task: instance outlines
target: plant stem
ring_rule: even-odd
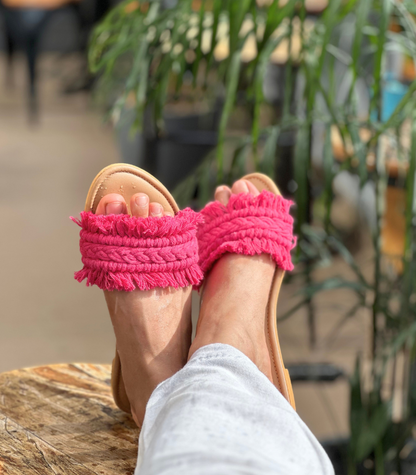
[[[312,297],[308,297],[307,302],[307,312],[309,331],[309,341],[310,349],[314,349],[316,344],[316,334],[315,315],[313,299]],[[309,259],[306,264],[305,274],[306,276],[306,286],[310,286],[312,283],[311,263]]]
[[[377,336],[377,317],[379,309],[380,288],[381,272],[381,227],[383,204],[384,197],[382,191],[382,185],[379,170],[381,157],[380,156],[380,150],[381,146],[379,140],[377,145],[376,160],[377,162],[375,170],[375,187],[376,201],[375,205],[376,209],[376,220],[373,240],[374,242],[375,257],[374,278],[374,298],[372,308],[372,322],[373,326],[372,345],[372,352],[373,360],[376,356]]]
[[[374,275],[374,298],[372,310],[373,330],[372,352],[373,358],[373,377],[375,372],[375,362],[378,332],[377,325],[377,319],[379,308],[380,291],[381,269],[381,224],[384,200],[384,190],[382,186],[381,173],[385,174],[385,169],[382,162],[383,158],[380,153],[381,145],[380,137],[378,139],[376,153],[375,181],[376,191],[376,224],[374,234],[375,264]],[[390,8],[389,0],[382,0],[381,5],[380,34],[378,40],[378,46],[375,59],[374,76],[373,102],[377,115],[378,122],[381,122],[382,112],[382,63],[384,47],[386,39],[386,32],[388,25]]]
[[[415,190],[416,182],[416,112],[413,112],[411,135],[411,144],[410,161],[406,181],[406,216],[404,259],[404,273],[403,277],[404,283],[403,308],[402,312],[403,316],[408,316],[409,304],[410,297],[413,290],[413,278],[414,266],[413,262],[414,252],[415,231],[416,202]]]
[[[293,62],[292,59],[292,47],[293,25],[293,17],[291,17],[288,30],[288,59],[285,66],[285,82],[284,93],[283,116],[283,120],[287,119],[290,113],[290,109],[292,94],[292,88],[293,84],[292,75]]]
[[[375,457],[375,475],[385,475],[384,459],[382,441],[380,441],[376,444],[374,453]]]
[[[357,468],[355,463],[349,457],[348,464],[348,475],[357,475]]]

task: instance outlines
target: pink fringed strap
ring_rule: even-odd
[[[289,213],[289,208],[294,203],[268,191],[264,191],[256,197],[249,194],[232,195],[226,207],[218,202],[210,202],[201,212],[204,219],[204,224],[200,225],[197,234],[199,246],[201,268],[204,273],[208,271],[223,253],[232,253],[250,255],[265,253],[270,254],[278,266],[285,270],[293,270],[290,253],[297,241],[293,236],[293,219]]]
[[[91,212],[81,212],[81,220],[70,218],[82,228],[80,234],[80,247],[84,268],[75,273],[75,280],[81,281],[87,278],[87,285],[95,285],[104,290],[120,290],[131,291],[136,288],[147,290],[158,287],[184,287],[190,285],[198,285],[203,276],[198,263],[198,245],[196,237],[197,224],[202,221],[202,217],[188,208],[181,211],[174,217],[157,217],[138,218],[127,215],[96,215]]]

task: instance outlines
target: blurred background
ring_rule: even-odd
[[[81,2],[54,6],[52,1],[42,9],[42,2],[35,8],[20,7],[20,2],[3,2],[0,11],[0,211],[3,220],[1,254],[1,301],[3,305],[0,322],[0,371],[48,363],[68,361],[112,361],[114,343],[111,324],[106,315],[106,308],[100,293],[76,283],[72,273],[80,266],[77,231],[69,216],[77,216],[83,208],[86,193],[92,179],[101,168],[120,159],[112,127],[103,123],[103,114],[93,106],[92,95],[93,78],[88,72],[86,47],[92,27],[111,5],[101,10],[101,1],[86,0]]]
[[[0,169],[1,263],[0,372],[31,366],[64,362],[112,362],[115,341],[101,290],[75,283],[72,273],[80,268],[77,227],[68,219],[82,211],[88,187],[99,169],[116,162],[133,163],[153,173],[171,189],[181,206],[203,207],[218,183],[231,183],[245,173],[257,170],[272,176],[285,196],[293,199],[298,245],[294,253],[296,271],[286,277],[278,307],[278,327],[284,357],[291,374],[299,414],[324,444],[335,465],[337,474],[416,474],[416,335],[415,250],[416,238],[416,94],[416,1],[410,0],[163,0],[144,1],[78,0],[0,0]]]

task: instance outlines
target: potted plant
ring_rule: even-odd
[[[340,326],[360,310],[370,316],[372,328],[367,357],[358,357],[355,372],[351,376],[350,438],[343,473],[384,473],[388,470],[405,470],[406,462],[411,460],[412,429],[416,416],[416,388],[414,359],[416,354],[416,261],[414,257],[416,238],[415,174],[416,170],[416,81],[406,73],[408,88],[387,118],[382,116],[388,51],[401,51],[413,65],[416,55],[415,4],[409,0],[331,0],[318,18],[311,19],[308,10],[311,2],[304,0],[277,1],[233,0],[178,1],[166,9],[160,0],[138,2],[131,0],[117,6],[95,30],[90,48],[90,62],[93,70],[102,74],[103,81],[122,80],[112,114],[118,118],[128,102],[132,111],[132,123],[147,136],[164,140],[177,129],[169,123],[169,108],[173,109],[176,98],[198,104],[211,97],[210,104],[219,100],[218,119],[211,122],[217,135],[209,145],[214,149],[193,171],[177,188],[176,197],[183,203],[189,203],[196,193],[201,202],[206,201],[216,183],[231,181],[245,172],[257,170],[273,176],[286,174],[296,202],[296,231],[299,237],[296,253],[297,271],[292,278],[302,283],[301,298],[280,320],[306,306],[312,345],[315,341],[315,296],[320,292],[342,289],[355,292],[347,315],[339,315]],[[355,176],[361,188],[368,185],[374,192],[370,213],[375,224],[364,232],[372,232],[372,275],[366,276],[345,244],[333,218],[334,181],[344,170]],[[403,190],[402,240],[393,264],[383,241],[388,215],[385,211],[388,182],[394,182]],[[313,273],[317,267],[330,264],[334,254],[347,263],[354,278],[343,276],[317,281]],[[285,60],[279,101],[275,101],[272,63],[283,56]],[[282,153],[282,139],[288,134],[297,138],[292,161]],[[402,396],[400,411],[392,412],[392,403]],[[399,366],[404,378],[396,378]],[[159,154],[147,151],[151,159]],[[175,157],[172,167],[180,165]],[[209,105],[207,111],[217,110]]]
[[[221,165],[224,154],[225,129],[233,112],[234,101],[239,107],[230,122],[241,123],[240,117],[247,117],[246,123],[234,133],[240,148],[246,140],[238,141],[239,136],[252,127],[254,142],[251,147],[258,161],[262,156],[258,153],[263,117],[265,125],[271,125],[270,116],[281,114],[270,105],[268,110],[259,110],[263,95],[262,84],[269,56],[282,44],[284,56],[287,48],[284,44],[292,24],[297,2],[292,0],[281,10],[274,6],[259,6],[252,2],[191,1],[185,0],[170,8],[164,8],[163,2],[124,2],[114,9],[95,30],[90,47],[90,63],[93,71],[102,73],[102,84],[116,96],[111,113],[116,120],[142,132],[143,136],[139,145],[148,168],[169,182],[170,172],[163,174],[165,170],[180,170],[182,160],[185,166],[182,177],[191,170],[190,161],[197,165],[205,154],[217,144],[218,175],[224,174]],[[286,115],[289,102],[285,99],[285,104],[278,104]],[[291,78],[286,77],[283,82],[290,86]],[[246,154],[248,147],[241,147],[242,156]],[[249,19],[254,10],[256,23]],[[237,157],[234,162],[241,163],[244,157]],[[186,143],[190,146],[188,152],[182,148]],[[169,158],[164,151],[167,147],[171,153]],[[275,31],[280,28],[280,33],[276,38]],[[264,163],[263,168],[270,166]]]

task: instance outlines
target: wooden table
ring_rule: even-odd
[[[131,417],[116,408],[111,395],[110,382],[110,365],[78,364],[60,364],[19,370],[0,374],[0,474],[8,475],[23,474],[55,475],[59,474],[84,475],[116,475],[133,474],[136,463],[139,431]]]

